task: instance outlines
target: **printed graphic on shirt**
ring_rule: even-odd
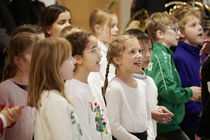
[[[101,109],[99,104],[96,102],[95,101],[94,106],[95,118],[96,126],[96,130],[100,132],[106,132],[104,133],[108,132],[106,130],[106,123],[103,113],[103,109]]]

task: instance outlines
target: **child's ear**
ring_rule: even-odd
[[[52,34],[51,27],[47,27],[46,29],[46,33],[49,35]]]
[[[185,38],[185,34],[184,31],[180,31],[179,35],[181,38]]]
[[[157,39],[157,40],[162,39],[164,38],[164,34],[161,30],[157,30],[155,34]]]
[[[122,64],[122,61],[120,57],[113,57],[113,62],[118,65]]]
[[[14,56],[14,62],[16,66],[16,67],[20,69],[22,66],[23,61],[20,57],[16,56]]]
[[[100,34],[102,33],[101,28],[102,27],[98,24],[95,24],[93,28],[94,28],[94,32]]]
[[[82,64],[82,61],[83,59],[81,55],[77,55],[73,56],[76,62],[76,64]]]

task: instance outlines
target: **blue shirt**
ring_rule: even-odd
[[[182,87],[200,86],[200,74],[201,60],[199,54],[201,47],[199,46],[196,47],[188,44],[184,42],[179,42],[174,55],[173,58],[175,65],[180,76]],[[186,127],[195,127],[197,126],[197,122],[199,118],[198,116],[199,116],[201,109],[201,103],[199,103],[192,101],[188,101],[185,105],[185,117],[181,125],[181,126]]]

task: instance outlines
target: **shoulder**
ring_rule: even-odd
[[[49,91],[43,91],[42,94],[41,102],[43,106],[44,105],[49,106],[53,108],[64,107],[69,107],[70,105],[64,97],[60,95],[62,94],[58,93],[60,92],[56,90],[51,90]]]
[[[123,86],[120,80],[116,77],[114,77],[108,84],[108,86],[106,90],[106,95],[110,94],[114,94],[115,95],[119,93],[120,93],[121,89],[122,91]]]
[[[12,81],[8,80],[6,80],[0,83],[0,95],[1,95],[5,94],[9,96],[9,95],[12,91],[17,92],[14,90],[19,88],[19,87],[15,85]]]

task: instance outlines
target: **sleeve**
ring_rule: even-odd
[[[192,90],[189,88],[182,88],[179,84],[180,81],[178,73],[173,73],[171,72],[176,72],[176,70],[171,70],[176,68],[175,67],[170,59],[167,60],[163,59],[159,59],[157,55],[154,55],[153,59],[152,60],[153,64],[152,73],[151,77],[152,76],[155,83],[158,88],[158,97],[163,99],[172,104],[178,104],[187,102],[192,95]]]
[[[92,135],[91,128],[91,127],[89,123],[90,122],[89,119],[88,109],[86,108],[88,108],[86,102],[85,104],[84,98],[79,96],[80,95],[73,95],[75,96],[71,96],[71,98],[70,98],[73,103],[75,113],[77,114],[77,117],[80,125],[82,129],[82,131],[86,140],[91,140],[93,139],[91,133]]]
[[[6,91],[4,86],[1,84],[0,85],[0,103],[3,104],[8,104],[9,103],[10,105],[9,100],[9,96],[8,98],[9,95]]]
[[[46,121],[47,125],[48,125],[52,140],[59,140],[57,139],[65,140],[74,139],[74,135],[73,125],[71,119],[71,112],[74,110],[70,110],[70,109],[65,102],[61,101],[49,101],[51,102],[47,104],[45,108],[44,115],[45,116],[43,116]]]
[[[148,131],[148,136],[147,140],[155,140],[156,136],[154,129],[157,129],[153,127],[153,124],[151,114],[150,99],[148,94],[146,94],[147,100],[146,104],[147,103],[146,105],[147,109],[147,122],[148,126],[147,133]]]
[[[108,116],[110,123],[111,131],[113,135],[116,139],[125,140],[140,140],[137,137],[131,134],[121,125],[120,118],[122,106],[121,105],[121,99],[120,94],[121,94],[119,90],[121,88],[117,87],[108,87],[107,89],[106,96],[107,110]]]

